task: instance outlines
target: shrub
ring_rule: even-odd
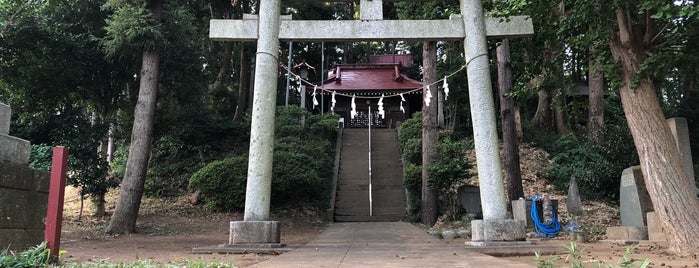
[[[337,115],[312,115],[306,111],[297,107],[279,107],[275,130],[275,137],[272,177],[272,202],[277,204],[292,201],[306,200],[311,201],[321,201],[329,196],[329,188],[333,172],[334,146],[336,137]],[[191,178],[189,186],[190,190],[200,190],[200,196],[207,205],[218,210],[239,210],[244,207],[245,187],[245,182],[247,171],[247,156],[237,156],[214,162],[197,171]],[[304,118],[304,124],[300,123],[300,118]]]
[[[31,147],[30,157],[30,161],[29,166],[34,169],[50,171],[52,163],[52,157],[53,153],[52,151],[53,147],[49,145],[45,144],[32,144]]]
[[[208,164],[193,174],[189,182],[189,189],[199,189],[201,200],[210,208],[219,211],[223,211],[240,210],[244,208],[245,200],[245,193],[247,178],[247,167],[248,159],[246,155],[228,157],[227,159],[216,161]]]
[[[472,168],[472,164],[465,157],[468,149],[472,148],[472,142],[468,140],[453,141],[450,137],[442,135],[437,145],[437,150],[434,161],[428,168],[430,175],[428,182],[430,187],[440,192],[445,192],[451,189],[459,180],[466,179],[473,175],[468,171]]]
[[[553,161],[546,173],[546,178],[560,189],[567,190],[571,177],[575,177],[578,183],[580,194],[588,198],[602,198],[614,200],[618,200],[619,178],[623,170],[638,163],[638,158],[628,128],[624,125],[608,124],[604,127],[602,136],[604,139],[598,144],[575,140],[572,135],[565,135],[560,137],[549,146]]]
[[[408,139],[421,138],[422,134],[422,117],[420,112],[416,112],[418,113],[414,113],[412,117],[404,121],[400,126],[400,130],[398,138],[400,145],[405,144]]]
[[[407,163],[403,169],[404,179],[404,185],[406,189],[407,198],[408,206],[408,221],[415,222],[419,221],[420,217],[421,200],[421,196],[422,174],[421,166],[411,163]]]
[[[323,197],[322,192],[332,176],[333,162],[332,146],[329,140],[315,139],[303,140],[297,137],[283,137],[278,139],[275,144],[273,171],[273,202],[285,202],[292,199],[300,199],[313,200]]]

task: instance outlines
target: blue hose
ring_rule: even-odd
[[[540,220],[538,215],[536,203],[537,199],[541,199],[542,197],[537,195],[533,195],[531,199],[532,199],[532,203],[531,216],[535,226],[536,231],[539,236],[543,238],[552,238],[556,236],[560,230],[560,224],[557,218],[556,212],[554,209],[552,212],[552,221],[544,223]]]

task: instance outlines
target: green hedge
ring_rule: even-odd
[[[302,201],[321,202],[328,199],[334,159],[334,146],[337,135],[337,116],[328,114],[322,116],[318,115],[313,115],[297,107],[279,107],[275,129],[275,138],[273,162],[272,189],[272,203],[277,204]],[[245,154],[210,163],[199,170],[191,177],[189,187],[191,191],[199,190],[202,201],[210,208],[221,211],[236,211],[244,208],[248,158]]]
[[[223,160],[215,161],[206,165],[193,174],[189,182],[189,188],[199,190],[201,201],[205,203],[207,207],[216,210],[224,211],[233,210],[239,210],[244,209],[245,191],[247,180],[247,171],[248,157],[245,155],[229,157]]]

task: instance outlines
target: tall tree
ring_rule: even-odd
[[[588,84],[589,93],[588,98],[589,102],[588,127],[588,137],[591,142],[596,143],[600,143],[604,121],[604,81],[602,71],[602,64],[597,60],[593,58],[589,59]],[[591,52],[594,56],[594,47]]]
[[[119,32],[119,30],[131,30],[135,26],[145,26],[144,35],[151,34],[155,36],[136,36],[146,42],[142,44],[142,59],[138,99],[134,113],[134,120],[131,138],[131,145],[126,166],[126,172],[121,185],[119,200],[107,230],[108,233],[132,233],[136,231],[136,221],[141,202],[152,142],[154,121],[158,87],[158,80],[160,73],[160,46],[159,41],[163,12],[163,0],[150,0],[142,5],[132,5],[113,0],[111,7],[116,9],[115,13],[108,22],[108,33],[111,29],[113,35],[109,41],[116,41],[119,35],[127,34],[127,31]],[[132,22],[135,18],[146,25],[124,25],[120,23]]]
[[[519,158],[518,135],[515,120],[515,100],[509,95],[513,92],[512,85],[513,81],[511,64],[509,60],[510,56],[510,48],[508,39],[503,39],[497,49],[498,75],[498,81],[499,91],[501,124],[503,136],[503,163],[507,193],[509,200],[516,200],[524,196]]]
[[[423,93],[424,99],[422,109],[422,189],[421,215],[422,223],[428,226],[434,225],[438,217],[439,209],[439,196],[436,190],[432,189],[428,181],[430,176],[428,167],[434,162],[438,135],[437,128],[437,92],[435,83],[436,79],[437,51],[435,42],[426,40],[423,44],[423,83],[425,86]]]
[[[80,188],[81,196],[90,195],[97,208],[103,207],[102,197],[113,184],[105,179],[107,171],[106,156],[97,154],[99,136],[107,136],[106,128],[102,127],[109,121],[109,116],[114,113],[121,96],[125,66],[130,64],[117,60],[106,60],[94,37],[101,37],[104,24],[104,14],[100,9],[101,1],[78,0],[65,2],[50,3],[46,1],[0,1],[0,24],[3,32],[0,47],[0,82],[4,90],[0,91],[0,99],[11,102],[15,111],[19,116],[18,129],[24,129],[20,135],[35,144],[60,145],[70,146],[73,153],[68,183]]]
[[[699,201],[687,175],[684,170],[683,162],[671,132],[665,122],[665,118],[659,102],[657,86],[660,72],[656,69],[652,71],[653,65],[664,62],[659,60],[677,57],[675,50],[663,50],[686,45],[686,26],[688,22],[696,20],[699,15],[699,10],[693,1],[670,2],[661,0],[625,0],[615,2],[616,30],[610,41],[611,52],[620,65],[622,80],[620,95],[627,121],[638,153],[645,182],[655,210],[666,231],[670,251],[683,255],[687,255],[699,252],[699,220]]]
[[[250,88],[249,81],[248,77],[250,76],[250,63],[248,57],[247,49],[245,44],[241,44],[239,56],[240,56],[239,76],[237,105],[235,111],[233,118],[234,121],[240,121],[246,108],[248,92]]]

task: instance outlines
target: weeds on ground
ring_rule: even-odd
[[[643,260],[639,266],[635,266],[635,263],[642,260],[628,257],[635,251],[637,246],[635,245],[626,248],[625,252],[621,259],[617,263],[616,265],[609,264],[605,266],[602,262],[597,262],[597,267],[616,268],[645,268],[650,264],[650,260],[648,259]],[[582,268],[586,266],[583,263],[582,257],[579,252],[581,251],[575,242],[571,242],[569,246],[564,246],[567,248],[568,252],[563,262],[568,263],[570,268]],[[535,252],[535,260],[538,268],[549,268],[560,267],[555,264],[561,257],[556,256],[549,258],[543,258],[539,252]]]
[[[26,268],[33,267],[39,267],[48,265],[50,261],[50,251],[47,246],[46,241],[34,247],[32,247],[24,251],[17,253],[13,252],[8,249],[4,249],[0,254],[0,267]]]
[[[232,264],[208,262],[201,260],[187,260],[170,263],[163,263],[148,261],[138,261],[131,263],[110,263],[102,261],[93,263],[71,263],[63,264],[56,267],[71,268],[178,268],[182,267],[193,268],[234,268],[236,267]]]
[[[187,260],[170,263],[163,263],[148,261],[138,261],[131,263],[109,263],[104,261],[88,263],[58,263],[60,264],[51,263],[51,254],[46,242],[40,244],[18,253],[13,252],[8,249],[3,250],[0,254],[0,267],[21,268],[50,267],[79,268],[177,268],[181,267],[194,268],[234,268],[234,264],[208,262],[201,260]]]

